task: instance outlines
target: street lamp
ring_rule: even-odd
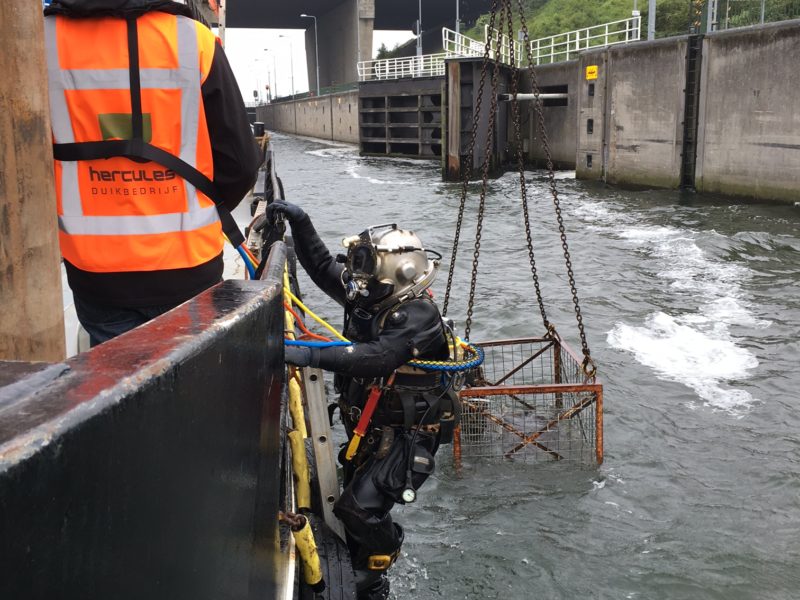
[[[292,87],[291,94],[293,98],[295,94],[294,76],[293,61],[293,47],[291,38],[285,35],[279,35],[278,38],[286,38],[289,40],[290,50],[290,58],[291,80],[291,89]]]
[[[455,31],[457,34],[460,33],[460,0],[456,0],[456,14],[455,27]]]
[[[317,21],[316,17],[312,15],[302,14],[299,16],[302,18],[312,18],[314,21],[315,50],[316,81],[316,90],[317,96],[320,96],[319,66],[318,49]]]

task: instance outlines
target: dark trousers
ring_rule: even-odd
[[[370,556],[385,556],[396,557],[403,540],[403,529],[393,521],[390,512],[395,503],[399,502],[403,490],[408,486],[419,489],[433,469],[433,458],[438,448],[438,436],[420,432],[416,437],[399,429],[390,450],[382,459],[371,453],[358,468],[346,467],[345,486],[342,494],[334,506],[334,512],[342,522],[346,530],[359,591],[367,588],[379,578],[383,570],[371,570],[369,566]],[[424,456],[430,460],[430,472],[418,472],[413,463],[413,455]]]
[[[94,347],[151,320],[156,317],[172,309],[176,304],[150,307],[130,308],[125,308],[106,306],[74,296],[74,302],[78,319],[90,337],[90,346]]]

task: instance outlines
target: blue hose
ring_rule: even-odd
[[[353,342],[333,341],[325,342],[321,341],[291,340],[285,339],[284,341],[286,346],[297,346],[310,347],[325,348],[330,347],[351,346]]]
[[[244,250],[240,245],[236,249],[242,258],[248,273],[251,280],[255,280],[256,278],[255,270],[250,262],[249,258]]]

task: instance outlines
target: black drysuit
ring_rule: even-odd
[[[370,570],[376,563],[370,557],[395,557],[402,542],[402,529],[393,523],[390,510],[408,487],[418,488],[433,470],[434,456],[445,430],[443,414],[451,430],[457,412],[455,395],[440,373],[422,373],[405,367],[397,373],[394,385],[383,392],[372,420],[353,460],[348,462],[339,456],[345,467],[344,491],[333,509],[346,528],[359,588],[363,589],[380,576],[380,570]],[[348,347],[313,348],[309,365],[334,372],[342,418],[350,438],[372,386],[383,384],[393,372],[413,358],[441,360],[449,356],[448,343],[439,310],[427,294],[399,303],[378,303],[381,308],[367,304],[380,291],[373,286],[370,297],[347,301],[342,279],[343,265],[335,260],[317,234],[310,219],[304,215],[291,221],[296,253],[300,263],[315,283],[345,309],[345,336],[355,343]]]

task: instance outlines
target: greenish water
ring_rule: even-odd
[[[496,598],[787,599],[800,597],[800,436],[798,356],[800,352],[800,207],[732,204],[722,200],[657,191],[629,192],[577,181],[568,173],[558,174],[575,272],[590,344],[605,387],[605,463],[597,469],[472,461],[456,474],[447,447],[440,451],[436,475],[421,490],[419,502],[394,511],[407,533],[402,556],[391,572],[394,598]],[[342,238],[372,224],[394,221],[418,232],[426,245],[448,256],[457,214],[459,186],[441,182],[436,163],[360,158],[352,147],[335,147],[304,139],[275,136],[279,170],[289,200],[304,206],[333,252]],[[490,184],[472,339],[541,334],[522,230],[517,182],[511,173]],[[530,172],[536,248],[549,315],[566,339],[579,346],[553,214],[542,172]],[[478,194],[472,194],[466,222],[450,316],[458,320],[464,311]],[[310,305],[337,324],[341,313],[306,279],[302,283]],[[433,288],[441,298],[446,280],[446,267]]]

